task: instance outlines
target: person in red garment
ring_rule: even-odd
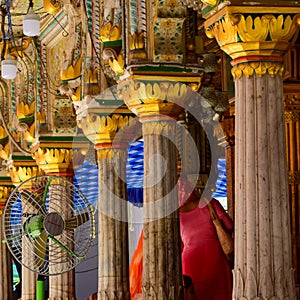
[[[178,185],[178,194],[180,210],[180,225],[182,245],[182,271],[183,279],[188,278],[188,284],[184,282],[184,288],[185,300],[232,300],[232,278],[230,266],[220,246],[214,225],[211,219],[209,210],[204,199],[200,200],[200,194],[195,190],[190,182],[185,179],[180,179]],[[143,232],[142,232],[130,265],[130,287],[131,299],[137,300],[142,299],[142,262]],[[214,207],[218,216],[222,221],[224,226],[229,232],[233,232],[233,222],[217,200],[206,197],[207,201],[209,199]]]
[[[182,270],[183,274],[191,277],[194,288],[194,293],[193,300],[232,300],[232,280],[231,269],[219,243],[215,228],[210,216],[210,213],[204,198],[200,199],[200,194],[194,189],[189,181],[183,179],[179,181],[178,193],[180,206],[180,225],[182,244]],[[231,233],[233,230],[233,222],[221,205],[216,199],[206,198],[213,206],[224,227]]]

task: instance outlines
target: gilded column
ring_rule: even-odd
[[[129,141],[135,136],[138,137],[139,133],[135,126],[134,116],[124,104],[124,102],[117,99],[110,95],[106,92],[97,98],[92,98],[88,96],[84,99],[84,111],[77,109],[77,116],[78,126],[81,127],[86,137],[94,143],[97,152],[98,168],[98,185],[99,189],[98,200],[98,300],[110,300],[117,299],[130,300],[129,283],[129,262],[127,200],[126,171],[127,151]]]
[[[289,190],[291,217],[292,248],[294,266],[299,266],[299,246],[298,242],[299,236],[299,223],[297,220],[297,216],[299,208],[300,192],[300,89],[296,86],[286,84],[285,89],[285,97],[284,101],[285,107],[285,125],[287,142],[286,140],[287,158],[288,170]],[[300,271],[298,267],[295,273],[295,280],[299,285],[300,277]]]
[[[233,299],[296,299],[291,251],[291,242],[287,176],[283,104],[283,57],[290,46],[296,33],[300,18],[296,13],[300,13],[300,7],[269,7],[238,6],[227,6],[206,21],[207,33],[210,37],[215,37],[222,50],[232,57],[232,71],[235,81],[235,139],[236,143],[235,170],[235,255]]]
[[[143,262],[142,291],[144,300],[153,299],[169,300],[181,299],[182,295],[181,250],[179,227],[179,220],[177,190],[177,151],[176,138],[178,129],[176,123],[177,117],[184,109],[178,105],[179,101],[183,105],[188,89],[186,85],[175,82],[171,82],[160,80],[148,81],[140,75],[136,80],[129,80],[119,85],[123,96],[128,107],[138,115],[142,126],[144,145],[144,204],[143,208],[144,218]]]
[[[1,280],[0,285],[0,299],[5,299],[9,300],[12,299],[12,288],[13,284],[12,275],[12,257],[5,243],[1,243],[0,250],[0,276]],[[3,180],[1,180],[0,193],[0,237],[1,241],[4,239],[2,214],[5,206],[5,203],[13,189],[9,186],[3,184]]]

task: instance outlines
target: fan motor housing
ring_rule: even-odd
[[[63,219],[59,214],[55,212],[50,212],[52,213],[47,214],[44,220],[44,228],[50,235],[55,236],[60,235],[63,231],[65,227],[65,223]]]

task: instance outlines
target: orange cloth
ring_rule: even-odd
[[[141,297],[142,291],[142,278],[143,258],[143,230],[142,230],[137,246],[133,255],[131,261],[129,269],[130,281],[130,289],[131,299],[138,299],[140,295]]]

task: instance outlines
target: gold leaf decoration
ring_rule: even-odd
[[[251,41],[265,41],[267,37],[269,30],[269,26],[268,26],[271,16],[267,15],[260,17],[256,17],[253,22],[253,20],[252,16],[248,16],[245,21],[245,19],[243,15],[241,15],[240,21],[237,25],[237,27],[238,33],[242,41],[246,42]]]
[[[285,20],[284,19],[283,15],[279,15],[277,19],[274,15],[270,20],[270,36],[273,41],[284,41],[288,42],[294,35],[296,31],[296,24],[295,24],[290,16],[287,16]]]

